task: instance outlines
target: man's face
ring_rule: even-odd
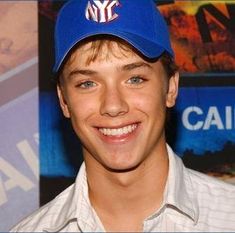
[[[88,63],[87,58],[91,56],[90,43],[81,46],[75,51],[63,70],[63,78],[62,83],[58,88],[58,92],[62,109],[65,116],[71,118],[73,128],[80,139],[83,145],[84,158],[88,166],[96,166],[111,170],[121,171],[134,169],[146,161],[150,161],[160,153],[165,145],[164,127],[166,107],[170,107],[174,105],[178,87],[178,75],[173,76],[169,82],[162,65],[160,61],[152,63],[147,62],[133,52],[121,50],[115,42],[112,47],[112,53],[106,46],[102,49],[101,53],[95,61]]]

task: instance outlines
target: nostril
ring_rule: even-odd
[[[104,97],[101,105],[100,110],[101,115],[107,115],[113,117],[123,115],[129,111],[129,106],[126,100],[126,97],[120,93],[116,91],[115,92],[111,92],[107,93]]]

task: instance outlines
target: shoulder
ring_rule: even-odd
[[[194,195],[197,201],[199,209],[203,212],[205,216],[214,216],[214,218],[232,219],[232,214],[235,220],[235,185],[230,184],[216,178],[188,169],[192,187],[193,187]],[[233,225],[235,225],[235,221],[233,221]],[[229,218],[226,217],[229,216]]]
[[[66,204],[71,197],[74,188],[74,184],[73,184],[61,193],[54,199],[50,202],[40,208],[32,214],[24,219],[14,227],[11,230],[11,232],[42,232],[44,228],[48,228],[52,226],[51,225],[55,223],[59,217],[61,212],[63,211]]]
[[[199,226],[207,227],[205,229],[224,231],[234,231],[235,229],[235,185],[229,184],[217,179],[198,172],[188,169],[189,175],[191,182],[193,192],[194,200],[197,206],[199,215],[198,222]]]
[[[215,194],[226,194],[227,196],[230,194],[235,194],[235,185],[230,184],[218,179],[219,178],[212,177],[208,175],[192,170],[187,168],[187,169],[189,173],[192,184],[197,191],[210,191],[208,190],[214,191],[209,193],[210,194],[216,196],[218,196]]]

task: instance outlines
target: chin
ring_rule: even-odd
[[[106,169],[111,172],[116,173],[123,173],[130,172],[136,170],[139,166],[141,164],[137,163],[139,164],[120,164],[116,165],[118,164],[113,165],[115,164],[109,165],[104,165],[105,169]]]

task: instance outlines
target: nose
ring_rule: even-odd
[[[126,96],[122,90],[121,91],[121,86],[120,88],[116,87],[106,87],[103,93],[101,98],[102,98],[101,102],[100,111],[101,115],[105,115],[107,116],[114,117],[118,116],[123,115],[129,111],[129,105],[128,105]]]

